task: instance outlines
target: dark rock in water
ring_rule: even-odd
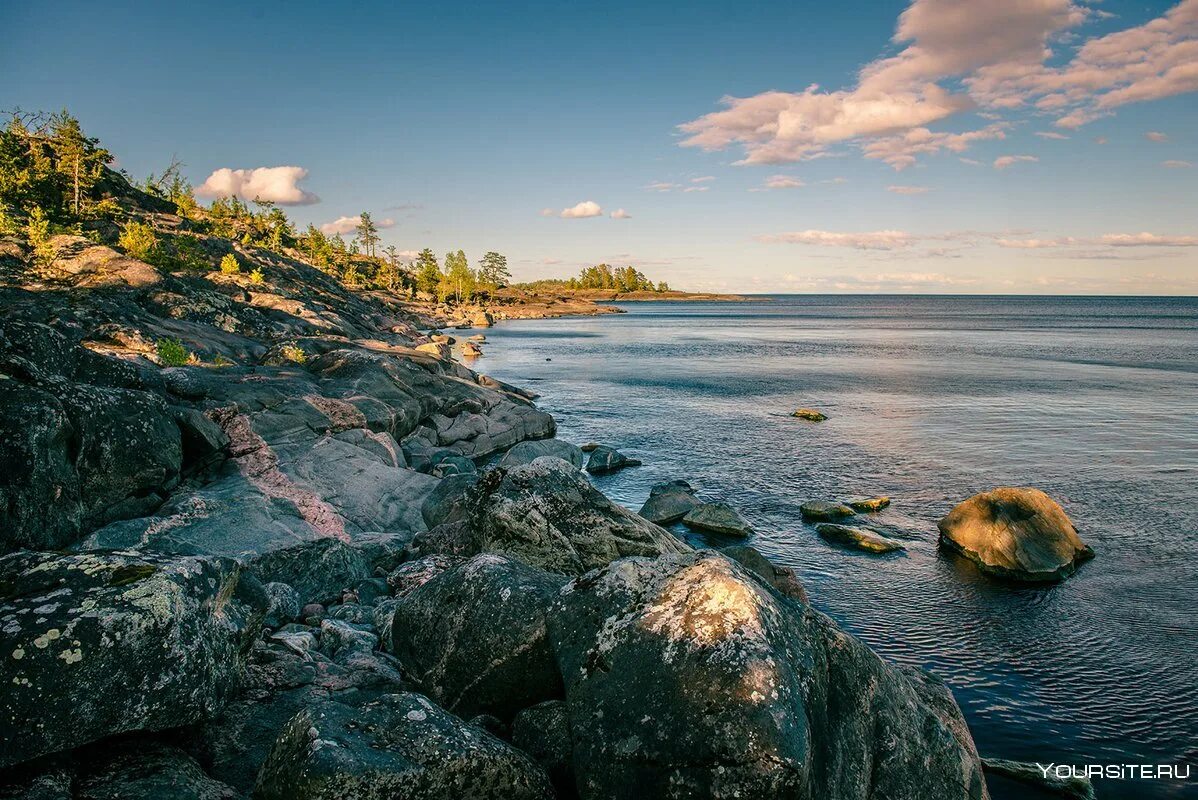
[[[484,552],[503,554],[544,570],[575,576],[623,556],[689,552],[692,548],[663,529],[611,502],[572,466],[558,458],[544,457],[511,470],[497,469],[485,473],[466,502],[471,506],[466,520],[417,535],[412,546],[415,553],[450,552],[466,556]]]
[[[406,595],[394,612],[392,635],[393,650],[417,684],[442,706],[464,718],[485,713],[509,721],[518,710],[534,703],[561,696],[561,683],[546,638],[545,614],[565,579],[494,554],[483,554],[439,574]]]
[[[259,776],[253,795],[260,800],[341,800],[345,798],[409,798],[413,800],[549,800],[554,796],[545,772],[527,756],[489,734],[445,712],[419,694],[405,693],[385,695],[359,709],[334,702],[316,703],[298,714],[283,730]]]
[[[690,528],[732,536],[747,537],[753,534],[753,529],[743,519],[737,511],[725,503],[706,503],[698,506],[687,513],[683,519],[683,523]]]
[[[233,800],[240,795],[233,787],[209,777],[192,757],[178,748],[154,741],[127,741],[115,746],[107,744],[89,749],[98,751],[93,761],[87,754],[80,754],[85,761],[76,780],[75,798],[79,800],[128,800],[134,798],[161,798],[165,800]]]
[[[591,451],[586,466],[586,471],[593,474],[599,474],[611,472],[627,467],[638,466],[642,463],[638,460],[633,459],[614,449],[606,446],[600,445]]]
[[[518,714],[513,721],[511,741],[514,746],[531,756],[547,773],[557,792],[559,798],[578,797],[574,781],[569,715],[566,703],[560,700],[550,700],[525,709]]]
[[[941,546],[964,556],[975,563],[983,572],[1006,579],[1027,582],[1055,582],[1073,574],[1081,563],[1093,557],[1093,550],[1082,542],[1070,519],[1057,503],[1042,491],[1029,488],[1002,487],[970,498],[954,507],[939,523]]]
[[[1083,777],[1060,777],[1050,768],[1046,774],[1039,764],[989,758],[985,758],[982,762],[986,775],[997,775],[1075,800],[1094,800],[1095,792],[1091,781]]]
[[[826,540],[865,552],[876,553],[884,553],[904,550],[905,546],[901,543],[864,528],[830,523],[821,523],[815,526],[820,536]]]
[[[807,521],[835,521],[856,515],[854,510],[846,505],[830,501],[810,501],[801,505],[800,509],[803,519]]]
[[[464,499],[468,489],[478,482],[478,472],[465,474],[446,476],[425,499],[421,507],[421,514],[427,526],[431,528],[446,522],[452,522],[461,519],[465,512]]]
[[[117,552],[68,554],[21,551],[0,558],[0,586],[4,586],[0,612],[0,685],[7,687],[0,701],[0,768],[124,732],[160,730],[192,724],[219,711],[236,688],[249,647],[258,632],[268,602],[261,585],[226,559],[172,557]]]
[[[987,797],[979,760],[960,712],[946,686],[923,672],[891,666],[807,605],[786,601],[722,554],[708,552],[624,559],[575,580],[561,594],[550,619],[550,634],[566,690],[578,794],[586,798],[705,797],[887,798],[891,800],[981,800]]]
[[[539,457],[548,456],[554,456],[566,461],[578,469],[583,468],[584,458],[583,450],[572,444],[558,439],[546,439],[544,440],[529,440],[518,444],[508,451],[500,461],[498,466],[507,467],[512,467],[528,463]]]
[[[885,496],[878,496],[874,497],[870,497],[850,498],[843,503],[856,512],[861,513],[873,513],[884,509],[890,505],[891,501],[889,497]]]
[[[601,445],[595,442],[587,442],[580,446],[580,449],[585,453],[590,453],[598,449]]]
[[[825,414],[817,410],[808,408],[800,408],[792,412],[791,416],[809,421],[816,422],[824,421],[828,418]]]
[[[720,552],[737,562],[755,575],[761,578],[783,596],[795,600],[806,603],[808,599],[807,593],[792,568],[776,565],[757,550],[749,545],[739,544],[721,548]]]
[[[670,524],[683,518],[692,510],[702,503],[695,495],[693,489],[686,481],[676,480],[654,485],[650,491],[650,495],[639,511],[639,515],[656,524]]]

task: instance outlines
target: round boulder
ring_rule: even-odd
[[[713,532],[729,536],[746,537],[752,535],[753,530],[735,509],[724,503],[705,503],[695,508],[685,515],[682,522],[688,527],[699,530]]]
[[[984,573],[1011,580],[1027,582],[1055,582],[1071,575],[1081,563],[1093,557],[1093,550],[1083,543],[1070,519],[1061,507],[1044,492],[1030,488],[1002,487],[973,496],[957,505],[938,523],[941,547],[971,559]]]
[[[693,488],[684,480],[675,480],[654,485],[651,489],[649,497],[638,512],[640,516],[654,523],[663,525],[675,522],[683,518],[692,510],[701,505],[701,501],[695,496]]]

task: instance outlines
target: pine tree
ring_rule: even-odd
[[[357,226],[357,240],[364,254],[373,257],[375,256],[375,248],[380,239],[377,228],[368,212],[362,212],[359,218],[359,222]]]
[[[435,295],[438,291],[438,285],[442,277],[440,268],[436,256],[430,248],[424,248],[418,255],[414,265],[416,288],[420,291]]]
[[[478,281],[490,291],[507,286],[510,282],[511,275],[507,265],[507,258],[498,252],[488,251],[479,262]]]

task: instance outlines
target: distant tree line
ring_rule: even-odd
[[[617,268],[604,263],[583,268],[578,276],[568,279],[547,279],[521,284],[519,288],[534,289],[555,289],[584,290],[588,289],[611,290],[623,293],[634,292],[666,292],[671,290],[665,281],[655,283],[638,270],[631,266]]]

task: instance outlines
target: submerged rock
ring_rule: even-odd
[[[577,786],[584,798],[675,797],[887,798],[891,800],[980,800],[987,797],[979,760],[962,717],[946,686],[922,672],[890,666],[809,606],[786,601],[738,565],[716,552],[624,559],[575,580],[561,594],[550,620],[550,634],[565,685]]]
[[[830,523],[821,523],[815,526],[820,536],[829,541],[867,552],[874,553],[884,553],[905,550],[905,546],[901,543],[864,528]]]
[[[662,528],[611,502],[571,465],[555,457],[543,457],[513,469],[496,469],[485,473],[465,501],[468,509],[462,522],[444,525],[413,539],[413,550],[419,555],[441,552],[467,556],[487,552],[509,556],[535,567],[567,575],[577,575],[624,556],[687,552],[692,548]]]
[[[599,445],[591,451],[586,466],[586,471],[593,474],[601,474],[615,471],[623,468],[642,465],[640,461],[626,456],[622,453],[610,447]]]
[[[582,469],[585,457],[582,450],[571,443],[556,439],[527,440],[516,445],[507,452],[499,462],[499,466],[506,467],[512,467],[528,463],[540,457],[551,456],[559,458],[571,464],[577,469]]]
[[[975,563],[983,572],[1006,579],[1029,582],[1055,582],[1073,574],[1081,563],[1093,557],[1093,550],[1083,543],[1071,521],[1061,507],[1041,490],[1003,487],[976,495],[959,504],[939,522],[940,542],[944,548],[964,556]]]
[[[683,523],[690,528],[732,536],[747,537],[753,534],[753,530],[734,508],[724,503],[706,503],[698,506],[686,514],[683,519]]]
[[[852,508],[846,505],[832,501],[810,501],[800,506],[801,515],[805,521],[834,521],[854,516],[855,512]]]
[[[798,408],[790,416],[814,422],[826,421],[827,417],[825,414],[817,410],[809,408]]]
[[[891,504],[891,499],[887,496],[877,496],[873,497],[866,497],[850,498],[843,503],[856,512],[861,513],[871,513],[883,510]]]
[[[524,754],[481,729],[461,721],[416,693],[387,694],[359,709],[334,702],[315,703],[286,724],[261,771],[253,795],[260,800],[341,800],[345,798],[406,798],[412,800],[550,800],[554,795],[544,770]]]
[[[522,708],[541,701],[561,697],[561,683],[546,638],[545,615],[565,579],[498,555],[484,554],[446,570],[409,592],[395,608],[392,632],[393,650],[415,682],[440,705],[464,718],[488,713],[508,722]]]
[[[248,649],[257,633],[268,602],[260,584],[227,559],[174,557],[120,552],[67,554],[20,551],[0,558],[0,583],[5,589],[0,611],[0,685],[6,687],[0,697],[0,768],[50,753],[68,750],[101,738],[131,731],[155,731],[192,724],[219,711],[237,687]]]
[[[1052,768],[1046,772],[1039,764],[999,759],[987,758],[982,761],[985,773],[989,775],[997,775],[1069,798],[1076,800],[1094,800],[1095,792],[1091,781],[1083,777],[1059,777]]]
[[[669,524],[680,520],[702,503],[696,496],[693,489],[685,480],[675,480],[654,485],[651,489],[649,497],[638,512],[640,516],[656,524]]]

